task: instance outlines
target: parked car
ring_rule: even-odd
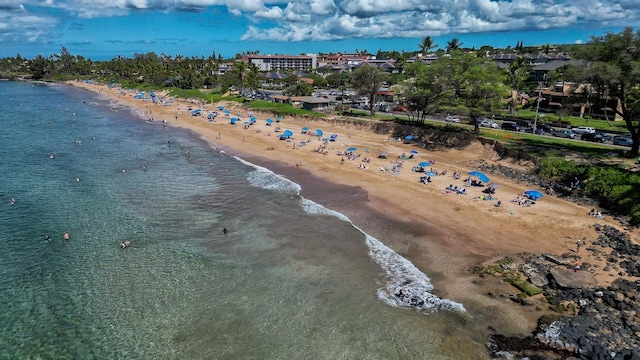
[[[544,132],[547,133],[551,133],[554,129],[551,125],[547,124],[539,124],[535,127],[538,129],[540,129]]]
[[[577,134],[592,134],[596,132],[594,127],[580,126],[572,129],[573,132]]]
[[[521,129],[521,127],[515,123],[509,122],[503,122],[501,126],[502,129],[505,130],[516,131],[520,131]]]
[[[603,143],[605,142],[603,135],[598,133],[585,133],[581,135],[581,140],[594,142]]]
[[[522,128],[531,128],[533,127],[533,123],[531,121],[527,120],[516,120],[516,124],[520,126]]]
[[[460,119],[457,117],[449,115],[445,119],[446,122],[456,123],[460,123]]]
[[[614,145],[625,146],[632,146],[632,142],[631,138],[626,137],[622,136],[617,136],[613,138],[613,143]]]
[[[525,128],[524,131],[525,133],[529,133],[533,134],[534,132],[533,126],[529,128]],[[541,135],[545,132],[543,130],[537,127],[536,126],[535,134]]]
[[[396,105],[393,109],[394,112],[407,112],[408,110],[406,106],[400,105]]]
[[[570,130],[563,129],[559,130],[555,130],[555,128],[552,132],[552,135],[558,137],[574,139],[575,137],[575,133],[574,133]]]
[[[499,125],[493,121],[488,119],[484,119],[480,121],[479,126],[484,127],[492,128],[497,129],[499,128]]]

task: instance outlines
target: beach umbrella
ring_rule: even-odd
[[[305,131],[309,131],[309,128],[307,127],[304,127],[300,130],[307,132]]]
[[[420,153],[416,150],[411,150],[410,153],[413,154],[417,154]]]
[[[231,118],[230,121],[231,124],[235,124],[239,119],[234,117],[235,118]]]
[[[319,129],[316,130],[316,134],[317,136],[321,136],[323,135],[323,131]]]
[[[219,106],[218,107],[219,110],[224,110],[224,106],[221,105]]]
[[[209,113],[208,115],[208,119],[210,119],[215,118],[217,114],[213,113]]]
[[[287,131],[286,129],[283,133],[284,136],[289,137],[293,136],[293,132],[292,131],[287,129]]]
[[[276,122],[280,122],[283,118],[282,116],[278,115],[276,119]]]
[[[421,162],[417,165],[423,167],[428,167],[432,165],[430,163],[425,161],[426,162]]]
[[[501,185],[498,183],[490,183],[486,185],[488,186],[486,187],[491,188],[499,188]]]
[[[266,120],[267,124],[269,124],[273,123],[273,120],[269,118],[267,119]]]
[[[404,138],[407,140],[413,140],[414,138],[414,136],[412,135],[408,135]]]
[[[336,134],[332,134],[330,137],[330,139],[334,140],[337,139],[338,135]]]
[[[425,175],[430,176],[437,176],[437,173],[430,171],[426,172],[425,171]]]
[[[481,172],[477,171],[472,171],[468,173],[470,176],[474,176],[478,178],[481,181],[485,182],[489,182],[489,180],[488,176]]]
[[[540,191],[536,190],[528,190],[523,193],[527,196],[532,200],[537,200],[542,197],[543,197],[543,195]]]
[[[356,151],[358,149],[355,147],[349,147],[347,150],[347,151],[352,152],[352,151]]]

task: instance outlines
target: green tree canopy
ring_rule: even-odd
[[[351,78],[351,83],[353,87],[360,95],[364,95],[368,97],[371,108],[370,112],[372,117],[375,113],[374,105],[376,101],[379,89],[387,77],[387,74],[378,69],[377,67],[369,65],[363,65],[353,71]]]
[[[635,32],[630,28],[625,28],[621,33],[609,33],[604,36],[591,38],[590,42],[577,53],[576,57],[586,60],[590,79],[599,91],[599,96],[615,98],[619,100],[619,105],[614,110],[625,122],[627,129],[631,133],[632,143],[630,156],[634,157],[638,156],[640,145],[640,31]]]

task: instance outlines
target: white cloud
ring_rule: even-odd
[[[203,16],[208,16],[210,7],[224,8],[233,15],[250,19],[253,23],[245,30],[242,40],[284,41],[318,41],[356,38],[387,38],[402,37],[419,38],[426,35],[435,36],[480,32],[487,33],[494,32],[549,29],[637,26],[640,21],[640,0],[583,0],[579,2],[568,0],[336,0],[21,0],[0,0],[0,41],[44,41],[56,36],[56,26],[65,20],[60,16],[88,18],[95,18],[127,15],[130,11],[202,12]],[[58,11],[45,11],[53,7]]]

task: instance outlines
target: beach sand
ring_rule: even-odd
[[[584,238],[581,263],[592,263],[591,272],[603,286],[620,276],[603,271],[604,264],[585,249],[598,237],[593,226],[596,222],[622,228],[611,218],[601,220],[588,216],[589,208],[551,196],[545,196],[534,205],[527,207],[509,202],[532,187],[490,174],[491,181],[502,184],[494,196],[503,203],[501,207],[495,207],[496,200],[486,201],[480,199],[482,187],[467,187],[468,195],[449,194],[444,189],[450,184],[460,186],[478,160],[516,167],[508,160],[498,160],[491,147],[475,142],[466,148],[431,152],[348,123],[285,117],[281,124],[267,125],[265,119],[274,115],[254,112],[257,122],[246,129],[243,123],[249,119],[247,110],[237,103],[223,103],[233,116],[242,115],[236,127],[221,113],[214,122],[207,119],[207,113],[218,110],[218,104],[197,105],[185,100],[175,99],[171,105],[165,106],[134,98],[132,93],[116,88],[82,82],[69,82],[69,84],[102,94],[123,105],[137,109],[144,119],[153,118],[155,122],[191,130],[226,152],[270,169],[302,185],[302,195],[348,216],[356,225],[411,261],[431,278],[437,295],[464,304],[477,323],[506,334],[529,334],[535,327],[537,318],[548,310],[542,299],[532,300],[536,306],[515,305],[508,297],[520,291],[494,277],[482,277],[472,272],[473,268],[509,256],[517,261],[522,254],[576,254],[576,241]],[[437,161],[431,167],[439,171],[446,170],[446,176],[433,176],[430,185],[421,184],[418,180],[422,173],[412,172],[412,167],[423,161]],[[382,167],[391,169],[402,153],[409,155],[411,150],[419,151],[412,160],[405,160],[400,173],[396,175],[381,171]],[[326,145],[327,155],[313,151],[324,143],[315,135],[315,129],[322,129],[325,135],[338,134],[337,140]],[[350,196],[354,200],[347,206],[332,208],[332,197]],[[293,141],[279,140],[276,126],[293,131]],[[349,147],[355,147],[358,158],[350,161],[343,153]],[[202,109],[202,116],[191,116],[188,105]],[[452,175],[456,171],[462,174],[462,180],[455,180]],[[387,159],[377,158],[380,151],[388,153]],[[303,134],[302,127],[308,127],[313,135]],[[637,242],[637,232],[630,236]],[[363,164],[365,156],[371,161]]]

